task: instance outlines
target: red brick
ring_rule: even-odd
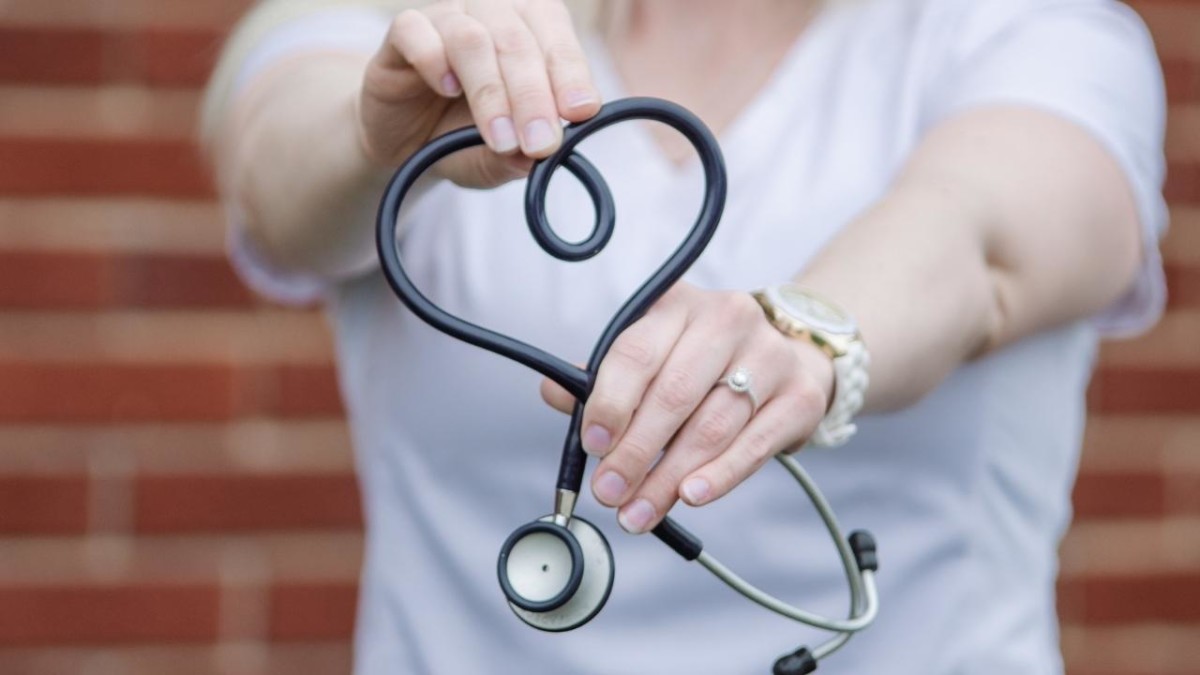
[[[273,411],[285,418],[306,418],[324,415],[341,410],[341,400],[335,367],[327,364],[315,365],[283,365],[278,370],[278,390],[276,402]]]
[[[362,525],[359,494],[354,474],[272,474],[158,475],[137,477],[135,491],[135,528],[146,533],[306,529],[359,529]]]
[[[170,421],[211,421],[227,419],[239,412],[238,373],[232,368],[219,366],[66,365],[17,363],[0,365],[0,422],[84,423]]]
[[[228,420],[248,416],[282,416],[290,418],[330,417],[342,414],[333,365],[243,368],[223,365],[57,364],[0,363],[0,423],[55,423],[86,424],[148,422],[203,422]],[[298,380],[314,391],[288,393],[286,384]]]
[[[1125,367],[1100,368],[1093,378],[1089,394],[1089,407],[1094,413],[1111,414],[1132,414],[1147,413],[1170,414],[1200,414],[1200,371],[1188,369],[1152,368]]]
[[[276,368],[256,370],[255,409],[262,413],[289,419],[340,416],[343,412],[335,366],[331,364],[313,364],[309,365],[282,365]]]
[[[0,252],[0,309],[38,310],[57,309],[87,309],[140,307],[157,308],[244,308],[255,304],[252,295],[239,280],[223,257],[161,254],[140,254],[118,255],[76,252]]]
[[[1192,62],[1180,59],[1167,59],[1162,62],[1168,101],[1173,104],[1195,101],[1200,90],[1200,69]]]
[[[1167,200],[1175,205],[1192,204],[1200,203],[1200,166],[1193,162],[1176,161],[1169,163],[1164,189],[1164,194]]]
[[[0,26],[0,82],[63,84],[134,83],[168,86],[198,86],[206,81],[222,42],[222,32],[213,28],[120,30],[106,31],[84,28],[36,27]]]
[[[1073,492],[1073,500],[1076,518],[1162,516],[1166,510],[1166,485],[1163,476],[1150,473],[1141,474],[1121,473],[1080,473]]]
[[[141,586],[137,584],[104,586],[0,587],[0,645],[104,643],[123,643],[153,641],[205,641],[215,639],[217,632],[218,590],[215,586],[193,585]]]
[[[1155,670],[1130,670],[1122,668],[1115,670],[1093,670],[1081,668],[1073,668],[1068,660],[1066,674],[1069,675],[1165,675]],[[1191,672],[1186,675],[1194,675]]]
[[[1200,570],[1139,576],[1065,579],[1059,582],[1059,614],[1063,621],[1094,624],[1109,624],[1154,621],[1179,622],[1200,622]]]
[[[270,638],[279,641],[346,639],[352,636],[357,598],[357,588],[354,584],[336,583],[314,584],[302,584],[277,585],[271,590],[270,629]]]
[[[182,140],[144,139],[65,139],[0,137],[0,194],[28,196],[65,195],[148,196],[182,199],[208,198],[214,195],[210,174],[193,142]]]
[[[56,0],[53,4],[41,0],[5,0],[5,23],[24,26],[36,26],[134,29],[152,27],[190,28],[199,27],[223,28],[230,25],[254,4],[254,0],[207,0],[203,2],[163,2],[159,0],[106,0],[100,4],[92,0]]]
[[[1200,307],[1200,268],[1192,266],[1167,264],[1164,269],[1168,288],[1168,309],[1172,310],[1183,309],[1191,309]]]
[[[48,475],[44,476],[28,475],[2,475],[0,479],[0,534],[58,534],[81,533],[87,528],[88,482],[87,476],[75,475]]]

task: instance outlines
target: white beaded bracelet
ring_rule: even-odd
[[[835,391],[832,405],[808,441],[810,445],[821,447],[837,447],[846,443],[857,432],[857,426],[851,422],[857,413],[862,409],[866,390],[869,383],[868,369],[870,361],[869,355],[864,345],[860,341],[850,344],[845,355],[833,360],[835,372]]]

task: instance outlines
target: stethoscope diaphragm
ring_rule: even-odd
[[[517,529],[502,546],[497,566],[499,581],[512,611],[526,624],[544,631],[559,632],[571,630],[588,622],[600,612],[610,595],[615,575],[615,566],[610,546],[601,532],[587,520],[574,515],[566,527],[556,523],[552,514]]]

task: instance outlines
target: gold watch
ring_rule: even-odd
[[[851,420],[862,408],[868,383],[869,356],[855,320],[841,308],[796,284],[788,283],[752,292],[753,296],[762,307],[768,320],[783,334],[793,338],[807,340],[819,348],[831,358],[834,368],[834,392],[830,408],[810,439],[810,444],[826,447],[841,446],[858,430]]]

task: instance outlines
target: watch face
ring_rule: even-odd
[[[852,318],[838,308],[795,285],[783,285],[778,288],[779,299],[784,309],[796,318],[819,330],[838,335],[849,335],[855,333],[857,328]]]

